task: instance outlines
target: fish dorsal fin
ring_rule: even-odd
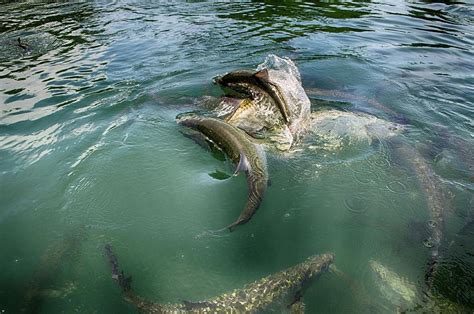
[[[265,81],[268,81],[269,80],[269,76],[268,69],[264,69],[262,70],[261,70],[255,73],[254,76]]]
[[[247,158],[244,154],[241,153],[239,162],[235,170],[234,175],[234,176],[238,175],[239,172],[246,172],[250,171],[250,166],[249,162]]]

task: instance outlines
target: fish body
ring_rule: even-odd
[[[388,268],[379,262],[375,260],[370,260],[369,264],[377,278],[377,282],[381,291],[383,295],[395,305],[402,306],[406,306],[414,304],[416,297],[416,289],[414,285],[404,278],[401,277],[393,271]]]
[[[358,112],[351,112],[329,109],[312,112],[311,117],[311,130],[320,137],[337,139],[348,138],[352,141],[357,142],[366,141],[370,143],[375,140],[382,140],[391,138],[402,133],[406,128],[402,125],[381,119],[369,114]]]
[[[428,224],[430,231],[430,237],[424,241],[424,245],[431,250],[431,256],[428,269],[425,276],[425,280],[428,288],[432,287],[434,279],[437,274],[439,265],[438,262],[440,258],[440,249],[443,237],[445,226],[445,208],[447,205],[445,195],[441,187],[442,185],[439,178],[432,168],[416,150],[410,147],[409,150],[413,152],[410,161],[412,163],[419,182],[425,192],[430,213],[430,220]]]
[[[271,149],[275,148],[279,151],[288,151],[292,146],[294,139],[293,135],[284,120],[278,108],[270,97],[264,95],[257,90],[253,90],[251,86],[248,86],[254,96],[253,98],[244,98],[237,101],[229,97],[223,97],[219,104],[215,109],[218,117],[222,118],[227,122],[243,130],[252,137],[257,139],[264,140],[262,143],[267,147]]]
[[[199,116],[192,114],[178,116],[178,123],[184,126],[197,130],[205,135],[224,151],[233,162],[237,164],[236,173],[243,171],[246,175],[248,187],[248,195],[247,202],[244,209],[237,220],[227,227],[232,231],[238,225],[244,224],[249,221],[260,205],[267,188],[269,178],[267,169],[265,152],[261,146],[251,141],[250,137],[243,131],[222,120],[214,118]]]
[[[320,255],[312,256],[302,263],[263,278],[245,286],[245,287],[202,302],[190,303],[189,305],[199,306],[204,305],[207,311],[232,310],[239,312],[248,312],[250,313],[263,310],[276,303],[281,302],[287,306],[293,305],[299,302],[305,290],[311,282],[323,272],[327,271],[334,258],[333,254],[328,253]]]
[[[45,297],[59,297],[72,293],[75,288],[73,282],[68,288],[52,291],[55,289],[49,289],[56,278],[58,270],[64,265],[70,261],[72,255],[77,253],[79,248],[85,235],[84,227],[70,230],[60,241],[51,244],[43,254],[40,261],[25,290],[25,299],[22,304],[21,312],[28,313],[35,313],[41,311],[41,307]]]
[[[144,299],[134,294],[123,272],[119,271],[117,259],[108,245],[106,247],[106,254],[112,267],[112,276],[119,284],[123,291],[125,299],[136,306],[140,310],[146,313],[218,313],[222,312],[231,313],[253,313],[261,311],[280,303],[292,308],[304,307],[301,301],[301,298],[307,286],[328,269],[334,259],[334,255],[330,253],[323,254],[310,257],[305,261],[287,269],[263,278],[245,286],[243,289],[237,289],[214,298],[203,301],[195,302],[184,302],[177,304],[165,304],[155,303]],[[122,286],[121,282],[125,282],[125,286]]]
[[[379,262],[374,260],[369,261],[370,266],[377,277],[377,282],[380,290],[386,299],[392,303],[392,305],[397,306],[397,312],[404,311],[412,312],[413,311],[425,313],[472,313],[472,308],[469,308],[462,304],[455,302],[447,298],[436,291],[429,291],[423,294],[423,308],[420,307],[421,303],[417,302],[417,291],[415,284],[402,277]],[[390,309],[385,308],[377,311],[389,312]]]
[[[425,194],[430,215],[430,219],[427,223],[430,231],[430,236],[422,243],[429,249],[431,254],[428,268],[426,272],[425,279],[428,288],[432,287],[433,282],[438,270],[438,262],[440,258],[440,249],[444,235],[445,225],[445,212],[449,205],[442,187],[442,183],[439,177],[430,165],[416,149],[400,141],[392,140],[391,143],[394,151],[406,160],[414,172],[419,183]]]

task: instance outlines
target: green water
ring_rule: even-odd
[[[234,221],[244,206],[247,189],[244,175],[221,181],[209,176],[216,170],[232,172],[231,163],[220,161],[181,134],[174,118],[178,113],[194,110],[202,97],[223,94],[211,81],[212,76],[236,69],[255,68],[270,53],[291,57],[301,70],[303,86],[340,92],[310,96],[314,110],[325,107],[367,112],[384,119],[405,122],[407,129],[397,140],[415,149],[439,177],[440,187],[446,197],[444,237],[440,249],[440,266],[433,290],[451,302],[474,309],[474,167],[474,65],[474,9],[470,1],[399,1],[366,1],[204,3],[200,2],[167,4],[144,1],[63,3],[2,3],[0,7],[0,297],[0,311],[13,314],[23,309],[45,313],[128,313],[136,310],[122,299],[102,250],[106,243],[113,245],[123,269],[133,276],[133,289],[139,294],[157,302],[206,299],[228,291],[295,264],[316,253],[334,252],[338,269],[360,287],[357,293],[335,274],[325,274],[304,293],[307,312],[393,312],[397,310],[382,293],[367,261],[374,258],[418,286],[417,304],[426,311],[429,305],[422,295],[430,251],[422,243],[430,235],[427,226],[430,216],[426,193],[408,162],[415,157],[394,154],[389,142],[349,145],[338,151],[306,149],[290,157],[267,153],[271,183],[262,205],[252,220],[232,233],[212,237],[204,231],[221,228]],[[28,49],[17,46],[19,37]]]

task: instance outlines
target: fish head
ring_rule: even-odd
[[[254,138],[265,139],[271,143],[275,143],[278,148],[283,145],[278,141],[283,140],[285,146],[291,146],[293,137],[285,133],[288,128],[286,118],[286,109],[283,114],[282,108],[286,108],[286,103],[279,92],[274,92],[274,87],[269,79],[267,70],[258,71],[238,70],[214,78],[214,82],[236,94],[236,97],[224,97],[219,108],[224,108],[216,113],[221,116],[225,113],[225,118],[227,122],[245,131]],[[236,98],[240,101],[234,101]]]
[[[373,271],[376,277],[376,282],[382,295],[394,305],[398,307],[403,306],[410,306],[414,303],[417,294],[417,290],[414,284],[388,268],[376,260],[370,260],[369,264]]]
[[[248,120],[248,115],[259,120],[256,122],[251,122],[254,129],[281,130],[288,129],[292,133],[292,137],[296,137],[303,131],[309,127],[310,115],[310,102],[302,86],[300,74],[295,64],[288,58],[283,58],[273,55],[269,55],[264,62],[258,66],[256,70],[239,70],[226,73],[215,77],[213,81],[220,86],[230,90],[243,98],[250,98],[254,106],[247,106],[247,110],[236,110],[233,112],[232,119],[242,124],[244,120]]]
[[[306,280],[310,280],[316,277],[323,272],[326,271],[334,260],[334,254],[330,253],[325,253],[325,254],[310,256],[303,264],[304,276]]]
[[[369,259],[369,264],[374,273],[379,277],[384,277],[384,275],[387,271],[386,272],[386,267],[384,266],[379,262],[375,260],[371,259],[370,261]]]
[[[230,72],[217,76],[212,80],[223,88],[227,88],[241,97],[246,98],[250,98],[261,103],[267,103],[276,108],[286,120],[288,113],[288,106],[287,101],[279,89],[282,87],[272,80],[267,69],[263,69],[258,71],[250,70],[238,70]]]
[[[239,69],[241,70],[236,70],[225,73],[221,75],[218,75],[213,78],[213,82],[223,87],[230,87],[234,85],[232,84],[249,83],[258,84],[256,75],[257,71],[253,70],[243,69]]]

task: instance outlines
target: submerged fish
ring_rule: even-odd
[[[377,277],[377,283],[381,292],[385,298],[397,307],[397,311],[423,313],[473,313],[473,309],[463,304],[458,303],[451,300],[442,295],[437,291],[432,291],[424,292],[423,295],[418,296],[415,284],[402,277],[379,262],[371,259],[369,263],[374,273]],[[384,313],[390,311],[389,309],[383,309]]]
[[[360,102],[368,104],[371,108],[375,108],[390,115],[391,118],[399,123],[406,123],[407,119],[406,118],[385,105],[376,100],[377,99],[354,94],[348,92],[337,90],[332,90],[316,88],[305,88],[306,93],[310,96],[320,96],[332,98],[346,102]]]
[[[197,130],[205,135],[224,151],[233,162],[238,164],[234,174],[242,171],[246,173],[248,188],[248,198],[244,209],[237,220],[227,227],[231,231],[238,225],[244,224],[249,221],[260,205],[267,188],[268,182],[268,175],[265,152],[260,145],[253,143],[245,132],[219,119],[194,115],[195,114],[186,114],[177,117],[178,123],[184,126]]]
[[[40,261],[25,291],[25,299],[22,305],[21,312],[32,313],[39,312],[45,297],[59,297],[72,293],[75,288],[74,283],[63,289],[53,291],[50,287],[57,275],[57,273],[61,266],[70,261],[71,256],[77,252],[85,235],[84,228],[82,228],[72,230],[68,233],[58,242],[51,244],[42,256]]]
[[[402,306],[408,306],[413,305],[416,299],[416,287],[406,279],[400,276],[379,262],[375,260],[370,260],[369,263],[374,273],[377,277],[377,283],[381,292],[393,305]]]
[[[307,141],[316,139],[320,141],[316,147],[319,151],[320,149],[333,150],[338,150],[351,144],[359,144],[366,143],[371,145],[380,141],[389,139],[401,133],[405,130],[404,126],[399,124],[384,120],[368,114],[359,112],[349,112],[331,109],[329,110],[321,110],[312,112],[310,127],[312,137],[305,140]]]
[[[430,165],[416,149],[399,141],[392,140],[391,144],[394,152],[407,161],[415,173],[421,187],[424,191],[426,196],[430,217],[428,224],[430,231],[430,236],[422,242],[426,247],[430,249],[431,255],[428,268],[426,272],[425,280],[428,288],[431,288],[438,269],[438,261],[440,257],[440,248],[443,238],[445,226],[444,222],[446,209],[448,205],[445,194],[442,188],[441,180]]]
[[[161,304],[152,302],[135,295],[130,286],[131,277],[126,278],[123,272],[119,271],[118,261],[109,244],[105,246],[105,252],[112,269],[112,276],[118,283],[124,294],[124,298],[129,302],[133,304],[140,310],[147,313],[215,313],[219,312],[234,313],[254,313],[267,309],[278,304],[283,304],[295,312],[304,309],[304,305],[301,300],[305,290],[311,282],[328,269],[334,258],[333,254],[329,253],[312,256],[302,263],[261,279],[245,286],[244,288],[235,290],[217,297],[198,302],[185,302],[177,304]]]

